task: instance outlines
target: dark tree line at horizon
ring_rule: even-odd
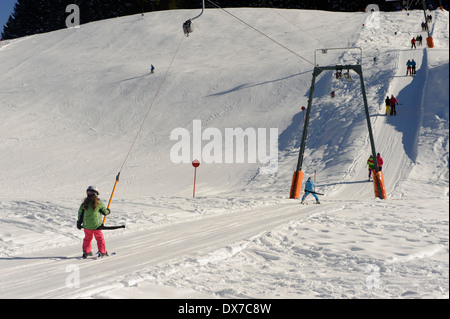
[[[41,33],[62,29],[66,27],[66,18],[70,15],[66,11],[66,7],[71,4],[77,4],[80,10],[80,24],[106,19],[140,13],[164,10],[201,8],[203,0],[17,0],[14,10],[4,28],[1,39],[11,39]],[[362,11],[370,3],[378,4],[381,10],[389,10],[393,4],[380,0],[367,1],[359,0],[306,0],[300,1],[296,0],[210,0],[215,4],[223,8],[232,7],[262,7],[296,9],[309,9],[333,11]],[[209,0],[205,0],[205,8],[216,8]]]

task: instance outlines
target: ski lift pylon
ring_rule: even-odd
[[[186,20],[183,24],[183,31],[186,36],[188,36],[190,35],[188,34],[193,32],[193,25],[192,20],[196,19],[202,15],[204,11],[205,5],[205,0],[202,0],[202,11],[196,16],[190,19]]]

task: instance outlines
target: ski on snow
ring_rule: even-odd
[[[114,256],[117,254],[114,252],[111,253],[106,256],[100,256],[100,255],[97,251],[97,253],[91,256],[87,256],[86,258],[81,257],[82,259],[86,259],[95,260],[101,259]]]

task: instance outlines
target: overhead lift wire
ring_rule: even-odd
[[[134,146],[146,121],[154,103],[159,94],[160,91],[163,85],[166,80],[168,73],[178,53],[182,43],[184,36],[183,36],[180,41],[174,54],[169,65],[159,86],[146,113],[142,122],[135,136],[127,153],[118,173],[116,177],[116,180],[109,200],[107,208],[109,209],[116,187],[119,180],[120,173],[123,169]],[[102,225],[104,226],[107,214],[103,219]]]
[[[180,41],[176,50],[169,65],[159,86],[155,94],[151,103],[143,120],[136,135],[135,135],[134,139],[126,156],[119,171],[119,173],[121,172],[133,148],[138,137],[139,136],[143,126],[146,121],[152,107],[167,77],[167,75],[177,55],[184,37],[182,37],[181,41]]]
[[[277,10],[275,10],[279,8],[275,8],[269,5],[266,1],[262,0],[260,0],[265,6],[269,8],[276,14],[292,25],[297,28],[302,32],[315,40],[326,46],[327,44],[323,42],[318,38],[313,36],[312,35],[297,24],[288,19]]]
[[[315,67],[319,67],[316,65],[296,52],[287,47],[271,37],[265,33],[256,28],[220,6],[214,2],[210,0],[204,0],[209,3],[215,7],[223,11],[240,22],[253,30],[263,36],[267,38],[276,44],[295,55],[310,64]],[[281,17],[290,23],[299,28],[301,32],[305,33],[306,35],[311,36],[308,32],[292,22],[287,19],[273,8],[269,6],[269,8]],[[319,43],[326,44],[319,39],[316,39]],[[263,1],[261,2],[265,3],[267,2]],[[379,53],[375,56],[379,56]],[[362,61],[359,62],[362,63]]]
[[[219,9],[220,9],[240,22],[253,30],[258,33],[267,38],[271,41],[288,51],[305,61],[313,66],[316,66],[312,62],[297,53],[279,42],[274,39],[265,33],[254,27],[248,23],[236,16],[230,12],[221,7],[217,4],[210,0],[205,0],[208,2]]]

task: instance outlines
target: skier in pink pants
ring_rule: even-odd
[[[91,243],[94,236],[96,238],[99,257],[108,256],[104,237],[101,228],[103,224],[103,215],[108,215],[110,212],[102,202],[98,198],[99,193],[95,186],[89,186],[87,190],[86,189],[87,196],[81,205],[78,212],[77,228],[79,229],[84,228],[85,236],[83,243],[83,259],[93,255],[91,249]]]

